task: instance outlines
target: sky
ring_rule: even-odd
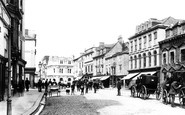
[[[131,35],[132,36],[135,34],[136,26],[141,24],[151,18],[155,18],[160,20],[171,16],[177,19],[185,19],[184,10],[184,0],[25,0],[25,28],[34,31],[37,36],[37,50],[36,63],[38,63],[45,55],[56,56],[72,57],[74,55],[76,59],[84,50],[99,45],[99,42],[104,42],[105,44],[109,44],[116,43],[120,35],[126,43]]]

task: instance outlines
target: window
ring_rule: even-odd
[[[122,65],[119,65],[120,73],[122,69]]]
[[[137,51],[137,38],[135,41],[135,51]]]
[[[170,31],[168,31],[170,30],[166,31],[166,38],[170,37]]]
[[[139,48],[141,51],[142,47],[142,45],[141,47],[142,43],[141,38],[139,38]]]
[[[141,68],[141,54],[139,54],[139,68]]]
[[[144,48],[146,48],[146,43],[147,41],[146,36],[144,36]]]
[[[60,64],[63,64],[63,60],[60,60]]]
[[[151,45],[152,37],[150,33],[148,36],[149,43],[149,47],[151,47]]]
[[[63,73],[63,69],[60,69],[59,72],[62,73]]]
[[[60,81],[63,81],[63,78],[60,78]]]
[[[135,68],[137,68],[137,58],[138,57],[134,56],[135,60]]]
[[[143,67],[146,67],[146,54],[144,52],[143,57]]]
[[[182,49],[181,52],[181,62],[185,61],[185,49]]]
[[[151,53],[149,51],[148,55],[149,59],[149,68],[151,65]]]
[[[170,52],[170,63],[173,64],[174,62],[174,52]]]
[[[158,52],[154,51],[154,66],[158,65],[157,64],[157,53]]]
[[[177,27],[172,30],[173,32],[173,36],[176,35],[177,35]]]
[[[130,44],[131,42],[131,52],[133,52],[133,42],[131,40]]]
[[[53,70],[55,74],[55,67]]]
[[[71,78],[68,78],[68,81],[71,81]]]
[[[163,53],[163,64],[166,64],[166,53]]]
[[[71,61],[68,61],[68,64],[71,64]]]
[[[68,73],[71,73],[71,69],[68,69]]]
[[[131,64],[131,70],[133,67],[133,58],[132,57],[130,58]]]

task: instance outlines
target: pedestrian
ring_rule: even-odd
[[[84,81],[81,81],[80,83],[81,95],[84,95]]]
[[[85,93],[88,93],[89,84],[88,80],[85,84],[85,90],[86,88]]]
[[[121,88],[121,81],[122,80],[118,79],[117,86],[117,96],[121,96],[121,90],[120,92]]]
[[[42,81],[43,80],[39,79],[38,84],[38,92],[42,92]]]
[[[48,88],[49,82],[48,84],[48,80],[47,78],[44,84],[45,86],[45,92],[48,92]]]
[[[52,87],[53,84],[50,78],[49,82],[49,86],[50,84]]]
[[[93,83],[94,92],[95,94],[98,88],[98,82],[95,80]]]
[[[75,85],[74,81],[73,80],[71,87],[71,95],[74,95]]]
[[[27,77],[25,83],[26,89],[27,93],[29,90],[30,82]]]
[[[175,99],[175,95],[177,94],[177,90],[182,87],[181,86],[181,84],[180,86],[176,80],[174,81],[173,81],[170,87],[169,96],[170,94],[171,102],[171,106],[174,107],[175,107],[174,103]]]
[[[53,80],[53,86],[56,86],[57,84],[56,80],[54,78]]]

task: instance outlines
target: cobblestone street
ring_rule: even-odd
[[[166,114],[170,115],[179,113],[178,114],[180,115],[185,114],[185,109],[181,108],[177,105],[174,109],[169,105],[165,105],[160,101],[156,100],[154,95],[150,96],[150,98],[146,100],[143,100],[139,98],[136,98],[130,97],[130,92],[131,91],[122,89],[122,96],[116,96],[116,89],[100,89],[96,94],[91,91],[87,94],[83,95],[83,96],[78,93],[80,92],[76,92],[76,94],[71,96],[72,95],[66,95],[64,91],[62,92],[60,97],[58,97],[54,96],[47,99],[46,105],[44,109],[41,114],[42,115],[146,115],[159,115]]]

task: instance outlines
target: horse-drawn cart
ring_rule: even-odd
[[[156,94],[156,98],[159,99],[160,99],[161,95],[161,89],[158,84],[159,84],[158,81],[158,77],[152,75],[148,75],[142,74],[138,77],[137,76],[136,82],[133,86],[132,84],[131,91],[131,96],[134,97],[141,97],[143,99],[149,98],[150,94]]]

